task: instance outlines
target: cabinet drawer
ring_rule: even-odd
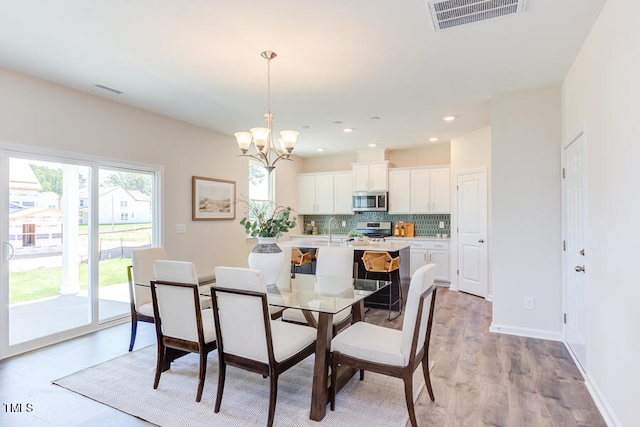
[[[447,251],[449,250],[450,242],[446,241],[422,241],[420,242],[416,242],[411,244],[411,250],[438,250]]]

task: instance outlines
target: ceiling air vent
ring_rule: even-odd
[[[496,18],[505,15],[522,12],[524,8],[525,0],[432,0],[428,2],[434,25],[436,31],[489,19]]]

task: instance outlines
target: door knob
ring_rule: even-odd
[[[585,270],[585,266],[576,266],[575,269],[576,272],[583,272],[584,274]]]
[[[485,240],[481,239],[477,241],[480,243],[484,243],[484,241]]]

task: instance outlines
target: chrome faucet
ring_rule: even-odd
[[[329,221],[329,244],[333,243],[332,242],[332,222],[335,221],[337,226],[338,222],[338,220],[334,217],[332,217]]]

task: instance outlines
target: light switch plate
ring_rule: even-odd
[[[186,229],[186,224],[177,224],[176,227],[176,233],[179,234],[185,234],[187,230]]]

